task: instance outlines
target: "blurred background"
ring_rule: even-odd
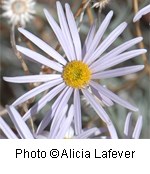
[[[143,45],[148,51],[146,55],[135,58],[119,65],[119,66],[145,64],[145,68],[142,72],[122,77],[109,79],[100,81],[101,84],[105,85],[114,92],[137,106],[143,116],[143,126],[141,138],[150,138],[150,67],[149,63],[150,47],[150,14],[145,15],[139,22],[138,24],[133,23],[132,21],[135,11],[135,4],[137,1],[139,9],[149,4],[149,0],[118,0],[100,1],[94,0],[89,3],[88,7],[84,10],[84,7],[87,1],[85,0],[61,0],[61,4],[69,3],[78,23],[80,27],[80,35],[83,43],[90,26],[95,19],[97,22],[97,26],[99,26],[101,22],[110,10],[114,10],[114,16],[107,30],[106,31],[103,39],[117,26],[124,21],[128,22],[128,26],[121,36],[109,47],[108,51],[122,43],[135,37],[139,36],[138,28],[139,29],[143,38]],[[11,36],[11,26],[8,22],[8,19],[1,16],[0,19],[0,61],[1,59],[0,68],[1,79],[0,86],[0,115],[5,117],[6,113],[5,106],[10,104],[23,94],[28,91],[29,87],[27,84],[14,84],[3,81],[2,76],[13,76],[24,75],[25,73],[22,68],[21,64],[12,48],[10,40]],[[58,42],[43,13],[43,7],[49,10],[56,20],[58,21],[55,0],[37,0],[35,6],[35,11],[34,18],[26,24],[25,28],[33,33],[46,42],[51,46],[56,49],[58,48]],[[120,137],[122,139],[125,120],[128,110],[118,105],[114,105],[113,107],[106,109],[117,129]],[[84,99],[82,99],[83,127],[90,127],[94,125],[100,126],[100,122],[97,115]],[[15,30],[15,39],[17,44],[24,45],[32,48],[38,52],[44,54],[40,49],[30,42],[19,33],[16,25]],[[51,70],[26,60],[25,61],[31,74],[36,74],[40,71],[44,73],[52,73]],[[45,112],[51,106],[50,102],[39,114],[36,118],[35,122],[39,122]],[[133,127],[135,124],[138,116],[135,112],[133,119]],[[131,48],[141,48],[141,45],[137,45]],[[5,11],[0,7],[0,12],[1,14]],[[33,101],[35,102],[41,97],[39,96]],[[80,16],[84,13],[83,20]],[[0,1],[0,4],[2,8],[2,1]],[[62,52],[61,47],[58,51]],[[99,6],[103,4],[103,7]]]

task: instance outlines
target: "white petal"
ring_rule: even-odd
[[[143,121],[143,117],[140,115],[138,118],[135,128],[133,133],[132,138],[137,139],[139,139],[141,133]]]
[[[113,104],[113,102],[107,97],[102,94],[100,94],[98,90],[97,90],[91,86],[92,93],[101,101],[107,106],[112,106]]]
[[[75,132],[77,135],[81,133],[82,127],[81,111],[81,107],[80,98],[79,91],[80,90],[76,89],[74,91],[74,107],[75,113],[74,122]]]
[[[72,61],[73,60],[74,60],[76,56],[74,47],[70,33],[70,30],[69,30],[65,15],[61,4],[58,0],[56,3],[57,7],[57,11],[58,15],[61,28],[63,33],[65,37],[67,42],[68,42],[68,46],[70,51]]]
[[[3,77],[4,80],[8,82],[17,83],[28,83],[41,82],[45,82],[57,79],[61,77],[61,75],[57,74],[52,74],[50,75],[28,75],[24,76],[12,77]]]
[[[96,24],[94,23],[90,28],[90,29],[85,40],[85,42],[83,46],[82,53],[82,57],[84,57],[87,51],[90,49],[92,41],[93,41],[96,29]]]
[[[62,128],[62,129],[64,128],[60,126],[62,126],[61,122],[62,123],[65,118],[66,120],[65,116],[66,118],[66,114],[68,107],[68,105],[66,105],[61,112],[60,112],[56,115],[55,115],[50,128],[50,132],[48,136],[51,140],[52,139],[57,138],[57,134],[58,134],[60,128]]]
[[[115,57],[113,57],[108,61],[106,61],[101,64],[93,69],[91,69],[93,73],[95,72],[102,71],[109,68],[114,66],[125,61],[140,55],[145,53],[148,51],[144,49],[136,49],[138,50],[134,50],[123,53]]]
[[[101,105],[98,104],[94,98],[87,90],[83,89],[82,90],[82,91],[84,95],[87,99],[93,108],[99,116],[106,124],[108,128],[109,132],[111,136],[111,138],[118,138],[116,131],[112,122],[109,117],[105,111],[101,106]]]
[[[62,79],[56,79],[58,80],[53,80],[49,82],[43,84],[31,90],[20,97],[11,105],[15,106],[19,105],[31,98],[34,97],[40,93],[48,89],[50,89],[50,88],[55,86],[61,83],[62,83]]]
[[[64,106],[67,105],[67,104],[69,100],[71,95],[72,95],[73,89],[72,87],[69,87],[67,91],[64,95],[61,101],[62,102],[60,102],[55,114],[56,114],[60,113]]]
[[[34,105],[29,109],[23,117],[24,120],[26,120],[30,117],[37,113],[49,102],[65,87],[65,84],[63,83],[61,84],[56,87],[55,87],[43,97]]]
[[[132,133],[132,112],[129,112],[127,115],[124,127],[124,133],[126,137],[127,138],[131,137]]]
[[[103,121],[107,124],[111,124],[111,121],[109,117],[105,111],[101,106],[101,105],[97,103],[97,102],[94,98],[89,92],[89,91],[85,89],[81,89],[82,91],[82,92],[87,100],[91,105],[96,112]]]
[[[60,28],[53,18],[50,14],[45,8],[44,11],[44,12],[47,19],[55,34],[63,49],[69,61],[71,61],[71,56],[70,51],[67,44],[68,44],[66,41],[66,40]]]
[[[146,6],[137,12],[133,19],[133,22],[135,22],[139,20],[142,16],[148,13],[150,13],[150,4]]]
[[[137,108],[121,98],[106,88],[105,88],[97,83],[96,83],[93,81],[91,81],[90,84],[92,86],[96,89],[101,93],[112,100],[113,101],[119,104],[119,105],[123,105],[122,106],[129,109],[133,111],[138,111],[138,108]]]
[[[143,39],[142,37],[139,37],[135,38],[124,43],[120,45],[104,55],[105,56],[99,57],[101,58],[97,60],[90,65],[90,68],[94,69],[95,67],[101,65],[99,64],[107,61],[108,61],[113,57],[115,57],[121,53],[125,51],[129,48],[138,43],[142,41]]]
[[[88,61],[89,57],[91,57],[91,56],[97,47],[101,39],[109,24],[113,15],[113,11],[110,11],[105,18],[99,28],[96,34],[95,35],[94,39],[93,40],[90,44],[91,44],[89,48],[89,50],[87,50],[87,52],[85,56],[83,61],[86,62]]]
[[[74,45],[77,58],[76,56],[77,61],[78,60],[81,60],[82,59],[81,44],[81,43],[77,27],[74,17],[71,10],[70,11],[70,6],[67,4],[65,4],[66,14],[67,19],[70,30]]]
[[[58,108],[56,110],[54,118],[51,126],[49,138],[53,138],[55,137],[57,133],[57,129],[60,124],[61,124],[61,120],[63,119],[64,115],[60,113],[62,113],[62,111],[67,104],[69,99],[70,99],[70,97],[73,91],[73,88],[69,87],[69,88],[65,94],[64,95],[58,106]]]
[[[113,101],[111,100],[107,97],[105,95],[98,93],[101,95],[102,99],[102,101],[105,105],[110,107],[111,106],[115,103],[111,102]]]
[[[35,61],[51,68],[59,72],[62,72],[63,68],[62,70],[62,65],[60,65],[60,64],[49,59],[42,55],[31,50],[30,49],[19,46],[16,46],[18,51],[19,51],[30,58]]]
[[[91,128],[89,129],[84,131],[80,134],[75,137],[77,139],[83,139],[90,138],[93,134],[94,136],[94,133],[98,131],[98,128],[94,127],[95,128]]]
[[[115,128],[113,124],[111,123],[112,124],[108,124],[107,127],[109,131],[110,135],[111,138],[114,139],[118,139],[118,136]]]
[[[0,117],[0,128],[7,137],[7,138],[12,139],[18,139],[18,138],[10,128],[7,123],[3,120],[1,116]]]
[[[58,133],[56,138],[64,138],[71,125],[71,123],[73,119],[74,113],[74,109],[72,104],[69,110],[68,115],[64,122],[63,123],[62,125],[61,123],[60,129]]]
[[[64,139],[70,139],[74,138],[74,133],[75,135],[74,129],[71,125],[68,130],[67,130],[65,134]]]
[[[15,127],[17,130],[22,139],[34,139],[34,138],[31,132],[26,124],[23,120],[21,116],[20,115],[13,106],[7,106],[7,109],[11,119],[15,126]]]
[[[124,30],[126,28],[127,24],[128,23],[124,22],[121,24],[110,33],[107,37],[98,47],[94,52],[88,59],[86,62],[86,63],[90,65],[95,60],[99,57],[100,57],[103,52],[113,43]]]
[[[144,65],[137,65],[135,66],[130,66],[121,68],[117,68],[112,70],[105,71],[93,74],[92,75],[92,79],[103,79],[115,77],[118,77],[126,75],[137,72],[143,69],[144,67]]]
[[[67,62],[61,55],[46,43],[34,35],[28,31],[22,28],[17,29],[26,37],[41,49],[56,60],[62,64],[65,65]]]
[[[53,118],[57,108],[58,108],[58,106],[62,99],[65,93],[67,92],[68,88],[67,86],[59,95],[55,102],[53,104],[48,112],[47,112],[42,120],[39,125],[37,130],[37,134],[41,134],[42,132],[47,126],[51,120]]]

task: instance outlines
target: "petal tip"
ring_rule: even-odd
[[[45,8],[44,7],[43,11],[45,15],[48,14],[48,10]]]
[[[23,30],[24,32],[24,28],[20,27],[19,26],[18,31],[22,33]]]
[[[112,16],[114,12],[112,11],[114,10],[112,10],[108,13]]]

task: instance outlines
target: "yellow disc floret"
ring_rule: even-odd
[[[63,71],[63,75],[62,75],[64,80],[66,84],[66,85],[70,86],[74,88],[82,88],[87,85],[88,85],[89,82],[91,77],[91,72],[87,64],[86,64],[81,61],[74,61],[70,62],[65,66]]]

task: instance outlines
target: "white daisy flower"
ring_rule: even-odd
[[[69,134],[71,126],[71,123],[73,119],[74,113],[73,104],[69,109],[67,116],[65,115],[67,114],[62,114],[63,116],[63,121],[61,121],[60,125],[58,124],[55,126],[50,129],[50,131],[43,131],[39,134],[38,132],[34,133],[31,132],[31,131],[16,109],[12,106],[7,106],[7,108],[9,116],[13,123],[17,132],[16,134],[4,120],[1,116],[0,119],[0,128],[3,132],[6,137],[4,137],[0,136],[0,138],[17,139],[19,138],[24,139],[53,139],[72,138],[76,138],[80,139],[87,138],[91,137],[95,132],[102,133],[101,129],[96,128],[92,128],[85,131],[81,131],[83,132],[77,136],[76,137],[72,128],[72,134]],[[64,110],[66,110],[67,107],[66,106]],[[55,125],[55,123],[53,124]]]
[[[126,118],[124,129],[124,132],[125,138],[131,139],[129,138],[138,139],[139,139],[141,133],[143,121],[143,118],[141,114],[140,116],[139,114],[138,119],[135,126],[134,131],[133,128],[132,123],[132,119],[131,115],[132,117],[132,112],[129,112]]]
[[[27,48],[21,46],[17,46],[17,49],[31,60],[47,66],[57,71],[57,74],[35,75],[16,77],[4,77],[5,81],[16,83],[24,83],[45,82],[45,83],[35,88],[18,98],[12,105],[15,106],[19,105],[40,93],[46,90],[50,89],[50,91],[35,104],[28,111],[23,117],[24,121],[37,113],[49,102],[58,95],[50,110],[46,115],[41,124],[45,127],[53,117],[59,118],[58,116],[73,94],[73,99],[75,114],[74,120],[75,126],[75,132],[78,136],[82,129],[81,118],[80,91],[83,94],[100,117],[106,124],[113,137],[117,137],[113,124],[106,112],[93,96],[95,96],[109,105],[113,102],[117,103],[130,110],[137,111],[138,109],[95,81],[97,79],[102,79],[114,77],[118,77],[132,73],[134,73],[144,68],[144,65],[131,66],[109,70],[108,69],[125,61],[140,55],[147,51],[144,49],[139,49],[128,51],[126,50],[141,41],[142,37],[135,38],[124,43],[115,48],[108,53],[104,53],[107,49],[117,38],[124,30],[127,25],[125,21],[116,28],[102,41],[102,37],[108,26],[113,15],[113,11],[110,11],[103,21],[97,32],[95,32],[96,26],[94,25],[91,27],[82,49],[81,42],[75,20],[68,4],[65,4],[65,14],[60,2],[57,2],[57,10],[60,26],[55,21],[48,11],[44,10],[47,19],[61,45],[66,55],[66,59],[62,56],[46,43],[25,29],[19,28],[19,31],[31,41],[54,59],[55,60],[50,60],[44,56]],[[92,93],[88,90],[91,89]]]
[[[13,24],[14,25],[20,24],[21,26],[25,26],[26,22],[28,22],[33,18],[33,14],[35,14],[34,5],[35,5],[35,1],[33,0],[3,0],[2,3],[2,8],[5,12],[1,15],[9,19],[9,23]]]
[[[141,16],[148,14],[146,13],[150,13],[150,4],[141,9],[137,12],[133,19],[133,22],[135,22],[139,20],[141,18],[143,17]]]

